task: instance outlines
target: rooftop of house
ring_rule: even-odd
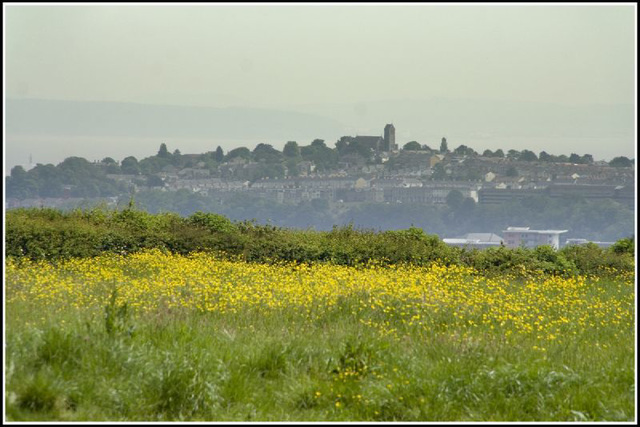
[[[511,233],[524,232],[534,234],[559,234],[568,232],[570,230],[531,230],[530,227],[507,227],[507,230],[503,230],[503,233]]]

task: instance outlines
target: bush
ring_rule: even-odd
[[[621,254],[627,254],[633,256],[635,251],[634,237],[625,238],[618,241],[611,246],[610,249],[613,253],[620,255]]]
[[[508,272],[537,271],[552,274],[597,274],[608,269],[634,271],[634,239],[623,239],[606,251],[593,244],[568,246],[559,251],[543,246],[533,249],[499,247],[482,250],[465,250],[448,246],[436,236],[427,234],[420,228],[379,232],[355,229],[352,225],[336,227],[327,232],[288,229],[246,221],[235,223],[220,214],[197,212],[186,219],[172,213],[152,214],[137,210],[131,205],[120,211],[100,208],[84,211],[63,212],[48,208],[10,209],[6,214],[6,256],[53,260],[63,258],[96,256],[104,252],[123,254],[155,248],[182,254],[198,251],[212,251],[221,252],[253,262],[278,262],[282,261],[303,263],[328,262],[344,265],[355,265],[373,262],[380,264],[409,263],[419,265],[428,265],[434,262],[470,266],[486,274],[503,274]]]

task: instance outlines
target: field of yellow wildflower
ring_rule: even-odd
[[[467,266],[360,265],[355,267],[329,264],[249,263],[208,253],[177,255],[154,250],[123,256],[110,254],[52,262],[10,258],[5,261],[6,418],[13,421],[135,421],[306,421],[334,420],[367,421],[633,421],[635,417],[635,276],[629,273],[599,277],[561,277],[524,271],[515,276],[485,277]]]

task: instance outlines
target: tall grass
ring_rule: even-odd
[[[11,421],[592,421],[631,421],[635,420],[633,276],[623,275],[616,279],[583,278],[571,279],[534,274],[526,279],[488,279],[461,268],[299,266],[287,264],[262,266],[201,255],[185,257],[154,252],[131,257],[103,257],[52,264],[8,261],[6,281],[6,418]]]

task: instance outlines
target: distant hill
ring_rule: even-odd
[[[169,138],[173,137],[196,138],[205,137],[215,139],[227,138],[234,139],[269,139],[278,138],[284,141],[302,135],[310,137],[320,137],[325,134],[340,134],[344,127],[340,122],[313,114],[287,111],[235,107],[225,108],[138,104],[134,103],[70,101],[33,99],[6,99],[6,132],[11,135],[68,136],[150,137]]]

